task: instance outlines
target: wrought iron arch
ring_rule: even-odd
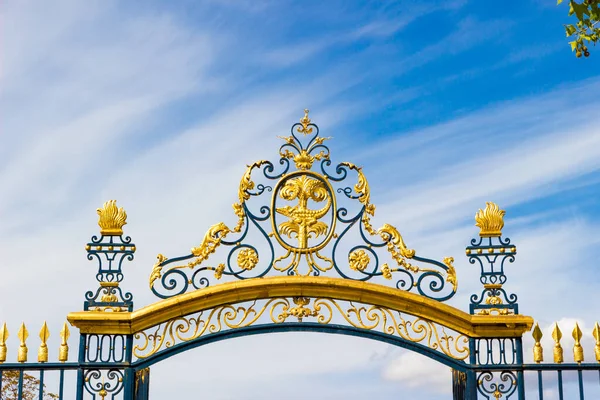
[[[27,371],[39,371],[39,399],[43,398],[46,372],[60,371],[58,398],[62,398],[65,371],[77,372],[76,398],[147,400],[151,365],[192,348],[235,337],[280,332],[317,332],[355,336],[388,343],[417,352],[452,368],[454,399],[525,399],[525,372],[537,372],[539,393],[544,394],[542,371],[557,372],[559,396],[563,391],[562,371],[577,371],[580,397],[584,398],[582,370],[600,371],[600,364],[584,363],[581,328],[574,326],[573,363],[564,363],[561,332],[557,324],[552,332],[554,364],[543,364],[542,331],[534,327],[533,365],[524,362],[522,335],[533,327],[533,319],[519,314],[517,296],[505,290],[507,266],[515,260],[516,246],[502,234],[504,211],[492,202],[474,216],[480,233],[466,248],[467,260],[480,268],[481,291],[470,297],[469,314],[444,303],[457,292],[458,280],[453,257],[445,257],[440,261],[427,258],[407,245],[397,228],[385,222],[378,230],[372,225],[375,212],[367,179],[361,168],[349,162],[333,163],[323,138],[306,113],[283,141],[277,162],[261,160],[248,165],[242,177],[233,210],[238,221],[232,226],[219,222],[209,228],[200,243],[187,254],[168,258],[160,253],[150,272],[149,288],[160,300],[149,306],[134,310],[132,294],[122,289],[124,261],[132,261],[137,247],[122,233],[128,215],[111,200],[98,210],[100,231],[86,246],[88,259],[98,263],[98,287],[86,293],[82,311],[70,313],[66,319],[79,330],[78,360],[69,362],[69,329],[66,323],[60,334],[59,363],[48,362],[48,326],[43,324],[37,363],[27,363],[29,333],[24,323],[19,330],[18,363],[6,363],[8,330],[5,323],[0,329],[0,393],[4,379],[16,385],[19,400],[23,398],[24,382],[32,382]],[[594,325],[594,357],[600,363],[600,325]]]
[[[176,346],[170,348],[164,352],[133,363],[132,367],[137,371],[143,370],[155,364],[184,352],[213,343],[245,336],[262,335],[275,333],[308,332],[350,336],[382,342],[418,353],[458,371],[464,372],[468,371],[468,364],[463,361],[457,360],[418,343],[412,342],[402,338],[391,336],[381,332],[367,331],[358,328],[341,325],[323,325],[316,323],[290,323],[283,325],[264,324],[218,333]]]

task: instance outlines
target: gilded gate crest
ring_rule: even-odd
[[[412,249],[408,248],[398,230],[390,224],[384,224],[378,230],[372,226],[371,219],[375,214],[368,182],[361,168],[349,162],[342,162],[334,166],[330,158],[330,149],[323,143],[332,138],[319,136],[319,127],[312,123],[306,109],[304,117],[292,127],[291,136],[279,137],[285,141],[280,148],[278,165],[266,160],[258,161],[248,166],[240,182],[237,202],[232,206],[238,222],[232,228],[222,221],[209,228],[200,245],[192,249],[189,255],[170,259],[160,254],[150,277],[150,287],[157,296],[164,298],[209,286],[211,274],[217,281],[225,276],[240,279],[263,277],[272,271],[301,276],[335,273],[344,278],[365,281],[377,278],[390,280],[397,276],[396,287],[401,290],[414,291],[436,300],[447,300],[456,292],[457,280],[452,257],[447,257],[441,262],[421,257]],[[217,264],[207,265],[208,259],[224,247],[230,248],[228,254],[215,256]]]

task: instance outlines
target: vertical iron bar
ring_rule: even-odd
[[[40,370],[39,387],[39,392],[38,396],[39,400],[43,400],[44,392],[44,370]]]
[[[478,385],[476,373],[472,370],[468,370],[467,373],[467,378],[466,399],[469,400],[477,400],[478,395],[477,394],[477,385]]]
[[[2,386],[3,376],[3,372],[4,371],[0,370],[0,397],[1,399],[2,391]]]
[[[539,399],[542,400],[543,400],[543,385],[542,374],[542,370],[538,370],[538,381]]]
[[[477,400],[477,376],[475,371],[469,369],[467,372],[467,382],[466,393],[467,391],[466,399],[471,400]],[[478,344],[476,343],[476,339],[470,338],[469,341],[469,347],[470,355],[469,360],[471,366],[478,365]]]
[[[525,389],[524,372],[521,368],[517,371],[518,399],[521,400],[525,400]],[[523,365],[523,353],[522,342],[521,338],[515,339],[516,349],[516,360],[518,365],[522,367]]]
[[[124,371],[124,400],[134,400],[134,388],[135,372],[133,368],[126,368]]]
[[[563,400],[563,389],[562,374],[562,370],[559,370],[557,371],[558,375],[558,380],[559,396],[559,400]]]
[[[79,362],[79,366],[77,370],[77,383],[76,400],[83,400],[84,390],[83,392],[84,386],[84,372],[83,365],[86,360],[86,341],[87,339],[85,334],[80,335],[79,353],[78,358]]]
[[[24,374],[24,370],[19,370],[18,390],[18,400],[22,400],[23,392],[23,384]]]
[[[63,396],[64,380],[64,369],[61,369],[60,371],[59,390],[59,400],[63,400]]]
[[[578,371],[579,393],[580,395],[580,400],[584,400],[584,396],[583,381],[582,371],[580,368]]]
[[[133,337],[133,335],[127,335],[125,344],[126,342],[125,362],[130,364],[132,360]]]

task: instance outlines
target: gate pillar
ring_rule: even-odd
[[[510,239],[502,236],[505,211],[500,209],[496,203],[488,202],[484,210],[480,209],[475,216],[476,226],[480,228],[479,237],[471,240],[471,244],[465,248],[470,263],[480,266],[480,281],[483,287],[482,292],[471,295],[470,313],[486,318],[519,314],[517,297],[514,293],[508,294],[504,287],[507,279],[505,272],[506,264],[514,262],[517,249]],[[471,365],[481,367],[477,373],[473,372],[475,385],[479,393],[487,398],[510,398],[514,393],[519,400],[525,399],[523,374],[518,367],[523,364],[522,337],[509,338],[500,336],[493,338],[476,338],[471,340],[470,347]],[[498,366],[514,366],[514,369],[498,370]]]
[[[125,260],[132,261],[136,249],[129,236],[123,236],[123,229],[127,216],[123,208],[118,208],[115,200],[106,202],[97,212],[99,216],[100,237],[93,236],[86,246],[88,260],[97,261],[98,269],[96,276],[98,287],[85,293],[84,311],[112,314],[133,311],[133,297],[131,293],[122,291],[120,284],[123,280],[122,265]],[[133,334],[112,334],[80,332],[79,362],[82,366],[78,373],[77,400],[83,400],[87,393],[94,398],[111,399],[122,398],[126,400],[134,400],[135,370],[130,367],[132,359]]]

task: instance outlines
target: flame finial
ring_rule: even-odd
[[[122,227],[126,224],[127,214],[123,208],[118,208],[116,204],[116,200],[110,200],[105,202],[102,208],[96,209],[99,216],[98,224],[102,230],[99,232],[103,235],[112,236],[119,236],[123,234],[123,230]]]
[[[501,236],[501,232],[504,225],[503,218],[505,214],[505,211],[500,209],[498,205],[492,202],[486,202],[486,206],[485,210],[479,210],[475,216],[476,226],[480,228],[480,233],[478,234],[482,237],[497,237]]]
[[[305,134],[303,135],[307,135],[313,132],[313,128],[308,126],[312,123],[312,122],[308,115],[310,110],[306,109],[304,111],[304,116],[300,121],[301,127],[298,127],[297,132]]]

